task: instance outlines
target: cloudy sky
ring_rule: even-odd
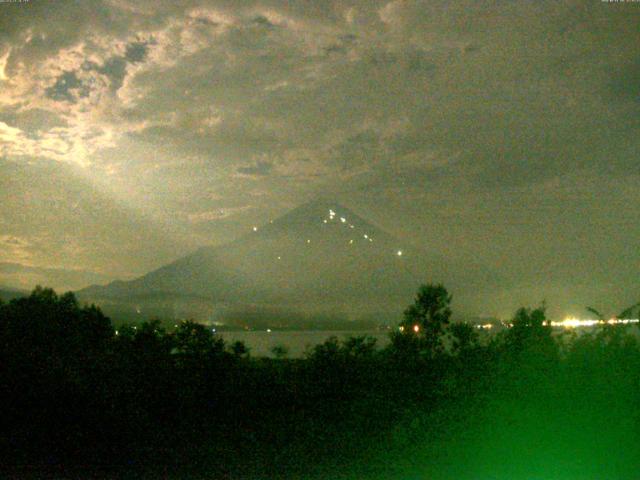
[[[476,259],[501,272],[511,289],[502,293],[506,303],[547,301],[569,313],[588,302],[616,310],[640,298],[640,2],[609,3],[598,0],[560,1],[472,1],[348,0],[233,1],[33,0],[23,3],[0,3],[0,259],[34,267],[82,269],[113,277],[132,278],[203,245],[224,243],[301,203],[320,196],[337,200],[396,236],[447,255]]]

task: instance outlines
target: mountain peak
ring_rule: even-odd
[[[341,211],[350,212],[350,210],[337,202],[326,198],[317,198],[298,206],[283,215],[283,217],[293,213],[302,214],[314,214],[329,215],[331,211]]]
[[[337,229],[344,235],[354,236],[358,235],[368,238],[373,235],[386,238],[390,236],[379,228],[371,224],[348,208],[334,201],[326,199],[315,199],[297,207],[278,218],[262,226],[254,229],[264,235],[285,234],[289,235],[303,232],[307,234],[313,235],[321,230],[325,232]]]

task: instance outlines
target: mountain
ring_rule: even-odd
[[[11,300],[16,298],[27,297],[30,293],[24,290],[20,290],[9,287],[1,286],[0,284],[0,298],[3,302],[7,302]]]
[[[147,314],[161,303],[163,308],[155,308],[155,312],[177,316],[188,313],[211,320],[235,312],[247,310],[302,312],[306,314],[342,314],[352,318],[387,311],[400,312],[412,299],[418,285],[428,281],[439,281],[448,286],[486,286],[488,274],[481,269],[459,264],[438,254],[410,246],[363,219],[349,209],[334,202],[314,201],[298,207],[279,218],[260,226],[234,241],[221,246],[201,248],[195,252],[134,280],[126,282],[117,281],[104,286],[93,286],[77,292],[80,298],[111,306],[136,303],[136,313],[146,310]]]
[[[61,291],[78,289],[92,284],[106,282],[113,278],[97,273],[88,271],[57,268],[47,268],[23,265],[18,263],[4,262],[0,262],[0,282],[13,288],[25,288],[30,289],[39,284],[43,286],[52,287]]]

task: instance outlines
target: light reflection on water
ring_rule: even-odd
[[[249,347],[251,356],[267,356],[274,357],[270,350],[275,346],[285,346],[288,350],[287,358],[293,358],[302,357],[307,347],[312,347],[323,342],[334,335],[341,341],[349,337],[366,335],[377,339],[376,347],[380,348],[386,346],[389,342],[389,332],[373,330],[374,331],[274,331],[270,332],[262,331],[237,331],[223,332],[219,334],[227,343],[242,341]]]

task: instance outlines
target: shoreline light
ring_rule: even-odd
[[[485,324],[480,324],[476,325],[476,328],[479,329],[491,329],[493,328],[493,324],[489,323]]]
[[[581,319],[573,317],[568,317],[563,320],[558,321],[548,320],[543,322],[543,326],[549,326],[555,328],[573,329],[576,328],[586,328],[607,325],[621,325],[638,324],[640,323],[640,319],[620,319],[612,318],[608,320],[590,319]],[[490,329],[497,325],[489,322],[485,324],[474,324],[475,328],[480,329]],[[510,322],[501,322],[501,325],[506,328],[512,328],[513,324]]]
[[[549,325],[553,327],[571,328],[586,327],[592,327],[598,325],[602,325],[606,324],[611,325],[620,325],[635,324],[640,322],[640,319],[620,319],[612,318],[608,320],[588,319],[580,319],[573,317],[568,317],[561,321],[549,321],[545,322],[545,325]]]

